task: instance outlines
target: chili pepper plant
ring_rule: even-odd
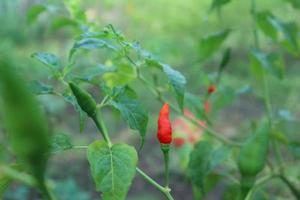
[[[91,175],[95,184],[95,189],[104,200],[125,200],[135,176],[139,176],[163,194],[165,198],[171,200],[176,199],[172,192],[172,173],[169,169],[169,163],[177,159],[181,162],[178,166],[189,181],[196,200],[201,199],[212,189],[213,181],[223,179],[227,188],[221,199],[256,199],[255,194],[274,179],[278,179],[282,188],[287,187],[290,192],[289,198],[300,199],[299,178],[297,182],[287,174],[284,154],[284,143],[279,139],[278,130],[270,101],[268,77],[276,77],[279,81],[284,78],[284,68],[282,55],[261,48],[259,36],[269,37],[273,44],[279,45],[293,54],[298,54],[297,32],[293,32],[295,24],[284,22],[268,11],[258,11],[254,0],[252,0],[250,10],[254,24],[253,35],[254,40],[253,49],[249,50],[251,66],[258,76],[257,80],[263,90],[264,110],[266,114],[252,127],[248,138],[238,138],[228,137],[215,130],[212,115],[215,111],[214,95],[223,95],[222,76],[225,76],[224,71],[230,68],[231,48],[224,46],[223,42],[234,30],[225,29],[202,38],[200,44],[200,62],[209,59],[216,51],[222,53],[215,75],[200,94],[192,94],[186,87],[187,80],[183,74],[165,62],[158,59],[137,42],[132,42],[111,24],[102,28],[95,24],[87,21],[83,10],[70,2],[65,4],[71,16],[64,21],[76,27],[72,46],[65,55],[56,55],[50,52],[32,52],[31,58],[40,62],[40,66],[46,67],[51,85],[38,80],[28,83],[16,69],[23,63],[11,63],[10,56],[0,52],[0,92],[2,121],[1,126],[5,131],[4,137],[7,142],[4,150],[14,158],[0,164],[0,195],[3,195],[7,187],[15,181],[36,189],[44,200],[59,200],[60,196],[55,195],[52,190],[55,181],[46,176],[48,160],[52,156],[77,149],[85,152],[90,168],[84,172]],[[82,131],[89,120],[98,131],[99,139],[85,145],[76,145],[68,135],[52,133],[46,114],[36,97],[42,95],[51,95],[73,106],[78,115],[78,128]],[[139,157],[144,156],[139,153],[147,141],[146,137],[155,137],[161,149],[161,156],[163,161],[159,167],[164,168],[165,182],[159,182],[153,178],[143,169],[139,167]],[[106,108],[118,111],[131,130],[139,134],[140,142],[134,146],[121,142],[112,140],[107,123]],[[147,106],[140,100],[138,91],[133,87],[133,82],[142,86],[147,93],[156,99],[160,106],[156,108],[157,113],[155,117],[148,117]],[[42,12],[47,12],[47,6],[43,4],[36,4],[28,12],[28,22],[33,23]],[[157,134],[150,134],[146,126],[150,121],[157,124]],[[228,2],[214,0],[212,5],[219,10]],[[82,63],[82,59],[94,61],[87,66]],[[162,77],[163,83],[156,81],[156,73]],[[289,1],[297,5],[296,1]]]

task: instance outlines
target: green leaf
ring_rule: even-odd
[[[210,162],[209,167],[210,170],[215,168],[217,166],[222,163],[226,160],[228,159],[231,154],[231,152],[230,148],[223,146],[224,147],[220,147],[212,151],[211,158]]]
[[[231,55],[231,49],[229,48],[227,48],[224,53],[221,61],[219,67],[219,72],[222,72],[225,68],[229,62]]]
[[[251,52],[251,65],[253,69],[257,74],[258,77],[262,76],[261,75],[262,70],[263,70],[272,74],[276,76],[280,79],[283,79],[285,70],[284,61],[281,55],[277,53],[271,53],[267,54],[260,51],[261,50],[253,49]]]
[[[273,25],[282,36],[282,38],[283,38],[281,42],[284,47],[290,52],[293,53],[298,54],[299,47],[298,42],[298,29],[296,23],[292,22],[288,23],[285,23],[276,18],[271,18],[270,20]]]
[[[59,59],[53,54],[49,53],[39,52],[40,53],[35,53],[30,56],[36,59],[42,63],[47,67],[51,69],[51,70],[59,68]]]
[[[259,28],[269,37],[274,40],[277,40],[279,34],[281,43],[289,52],[294,53],[298,53],[299,48],[298,41],[298,36],[297,38],[298,32],[297,25],[293,22],[283,22],[278,18],[273,15],[268,11],[263,11],[256,14],[256,20]]]
[[[230,0],[213,0],[211,6],[210,10],[213,11],[211,10],[219,9],[223,6],[230,2]]]
[[[65,101],[73,105],[76,111],[77,112],[79,113],[79,117],[80,131],[81,132],[83,131],[85,126],[85,122],[87,118],[87,114],[81,109],[77,102],[76,98],[73,96],[67,93],[64,93],[63,96]]]
[[[256,15],[256,19],[255,17],[258,26],[264,34],[265,34],[274,40],[278,39],[277,38],[277,31],[275,27],[274,27],[270,21],[270,18],[275,17],[268,11],[261,11],[263,12],[258,12]]]
[[[168,65],[164,64],[163,66],[163,70],[168,77],[173,88],[175,92],[177,99],[178,104],[181,110],[183,110],[184,104],[184,96],[186,81],[185,77],[179,72],[173,69]]]
[[[85,68],[85,69],[80,75],[78,78],[78,79],[83,81],[92,82],[98,80],[98,76],[102,75],[106,73],[110,73],[117,72],[117,67],[115,66],[105,66],[100,64],[100,65],[95,66],[97,67]]]
[[[73,146],[70,140],[69,136],[68,136],[64,134],[56,134],[52,137],[51,144],[51,149],[52,153],[55,153],[69,149],[71,149]]]
[[[45,85],[45,84],[39,81],[35,80],[36,81],[32,81],[29,86],[31,90],[33,93],[33,94],[37,95],[52,94],[53,92],[53,87],[49,85]]]
[[[199,188],[203,190],[204,184],[204,179],[205,177],[208,173],[210,157],[212,151],[212,147],[211,144],[205,141],[203,141],[196,144],[193,151],[191,152],[188,167],[187,174],[193,184]]]
[[[188,110],[194,111],[199,119],[206,117],[205,112],[203,108],[203,103],[199,96],[193,94],[188,92],[187,91],[185,97],[186,107],[190,109]]]
[[[76,21],[69,18],[63,17],[59,17],[57,18],[56,18],[52,21],[50,29],[53,31],[61,28],[69,26],[70,27],[77,27],[78,25]]]
[[[200,41],[199,50],[199,58],[201,62],[205,61],[206,60],[212,56],[221,46],[224,41],[227,37],[230,31],[229,29],[214,33],[202,38]]]
[[[107,85],[111,87],[122,86],[123,86],[130,83],[131,82],[136,79],[137,75],[136,73],[136,69],[131,66],[131,65],[123,63],[120,63],[116,65],[118,66],[113,66],[108,68],[115,69],[113,72],[109,72],[107,71],[103,76],[104,79]]]
[[[75,41],[75,42],[70,52],[69,59],[73,57],[74,53],[79,49],[91,50],[96,49],[100,49],[105,48],[116,51],[116,48],[110,44],[106,41],[102,39],[94,38],[82,38],[82,39]]]
[[[37,101],[26,86],[26,82],[13,70],[14,66],[7,62],[9,61],[3,57],[0,60],[0,96],[3,107],[1,111],[3,115],[5,127],[8,135],[9,141],[13,151],[17,157],[18,160],[23,163],[26,168],[33,174],[38,181],[38,183],[42,183],[44,180],[44,175],[48,158],[46,155],[48,153],[50,144],[47,120]]]
[[[185,77],[178,71],[173,69],[173,68],[166,64],[161,63],[156,60],[152,58],[146,58],[146,64],[149,66],[158,67],[156,68],[162,69],[167,76],[172,87],[175,93],[178,104],[181,110],[183,110],[184,104],[184,97],[186,81]]]
[[[204,185],[205,179],[210,172],[217,166],[228,158],[231,152],[229,148],[225,147],[221,147],[214,150],[212,146],[209,142],[205,141],[200,141],[202,142],[197,143],[194,148],[190,155],[190,161],[189,159],[188,169],[187,173],[189,178],[191,179],[192,183],[203,191],[204,191]]]
[[[289,138],[283,133],[277,130],[273,130],[271,135],[273,139],[274,138],[275,139],[281,143],[285,145],[288,145],[289,141]]]
[[[27,13],[27,21],[28,23],[32,23],[37,19],[40,14],[47,10],[47,8],[43,5],[38,4],[40,5],[35,5],[30,8]]]
[[[135,93],[127,87],[125,88],[117,88],[112,92],[114,93],[110,102],[111,105],[118,110],[119,110],[123,118],[127,123],[131,129],[138,130],[142,138],[142,145],[143,145],[146,132],[146,130],[148,122],[148,115],[147,113],[141,104],[137,101]]]
[[[105,200],[123,200],[125,199],[130,186],[135,175],[135,172],[138,159],[136,150],[132,147],[126,144],[115,144],[110,147],[103,141],[96,141],[88,146],[87,157],[90,165],[92,176],[96,185],[97,190],[102,192],[102,198]]]

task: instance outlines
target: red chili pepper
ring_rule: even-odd
[[[209,93],[207,94],[211,94],[215,92],[216,90],[216,86],[212,84],[212,85],[209,86],[207,92]]]
[[[157,136],[160,143],[165,144],[170,144],[172,141],[172,130],[171,123],[169,119],[169,106],[166,102],[161,109],[159,115],[158,121],[158,125]]]
[[[209,113],[210,111],[211,110],[209,101],[205,101],[203,106],[204,108],[205,113]]]
[[[173,144],[174,142],[175,146],[179,148],[180,147],[184,145],[185,143],[185,139],[181,137],[178,137],[173,139]]]

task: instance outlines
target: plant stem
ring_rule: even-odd
[[[110,138],[109,138],[107,130],[103,120],[101,111],[101,109],[98,113],[99,116],[97,117],[96,113],[95,116],[92,118],[97,127],[104,139],[110,148],[112,145]]]
[[[165,169],[165,184],[166,188],[169,188],[169,146],[168,144],[165,148],[165,144],[163,144],[162,143],[161,148],[163,152],[164,159]]]
[[[293,194],[296,198],[298,200],[300,200],[300,191],[288,180],[285,176],[281,175],[279,175],[279,177],[289,188]]]
[[[140,169],[137,167],[136,166],[136,171],[147,181],[159,190],[166,196],[168,200],[173,200],[175,199],[171,196],[170,191],[171,191],[170,188],[166,187],[163,187],[150,177],[146,174]]]
[[[253,33],[255,45],[255,46],[258,50],[260,48],[259,39],[256,27],[256,22],[254,19],[254,28]],[[256,2],[255,0],[251,0],[251,8],[250,12],[255,19],[256,15],[255,17],[256,14]]]
[[[266,109],[268,120],[270,127],[272,127],[272,111],[269,95],[269,90],[266,74],[267,73],[263,72],[262,77],[263,81],[263,85],[264,99]]]
[[[163,155],[164,154],[165,170],[165,183],[166,187],[169,187],[169,153],[165,153],[164,151]]]
[[[264,99],[266,110],[269,125],[272,131],[273,128],[272,111],[272,107],[270,101],[269,88],[267,79],[267,75],[264,71],[262,76],[263,82],[263,87]],[[280,165],[280,168],[282,168],[283,162],[284,164],[283,158],[280,151],[278,144],[277,145],[276,141],[273,141],[274,147],[275,152],[277,161]]]
[[[19,171],[7,166],[0,166],[0,171],[8,177],[10,178],[18,181],[24,183],[24,184],[34,188],[39,188],[41,192],[45,199],[52,200],[56,200],[56,198],[52,192],[45,183],[40,183],[36,181],[36,179],[29,175],[25,173]]]
[[[25,184],[31,187],[37,187],[38,184],[36,180],[31,176],[25,173],[21,172],[18,171],[12,168],[7,166],[1,165],[0,168],[0,172],[4,174],[8,177],[12,179],[16,180]]]

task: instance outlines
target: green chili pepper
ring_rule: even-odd
[[[25,82],[15,73],[10,64],[2,58],[0,61],[0,99],[2,102],[2,109],[1,109],[8,138],[13,150],[17,157],[19,162],[35,177],[40,185],[43,185],[44,181],[44,177],[50,146],[48,130],[47,125],[47,121],[36,100],[25,85]]]
[[[96,114],[96,110],[97,104],[93,98],[90,94],[83,90],[75,84],[71,82],[70,81],[69,85],[81,109],[85,112],[86,112],[89,117],[94,118]]]
[[[258,128],[255,133],[243,146],[240,151],[238,162],[238,166],[241,176],[241,199],[244,199],[247,195],[249,191],[252,187],[254,185],[256,176],[264,167],[267,157],[269,142],[269,127],[267,123],[263,122]]]

